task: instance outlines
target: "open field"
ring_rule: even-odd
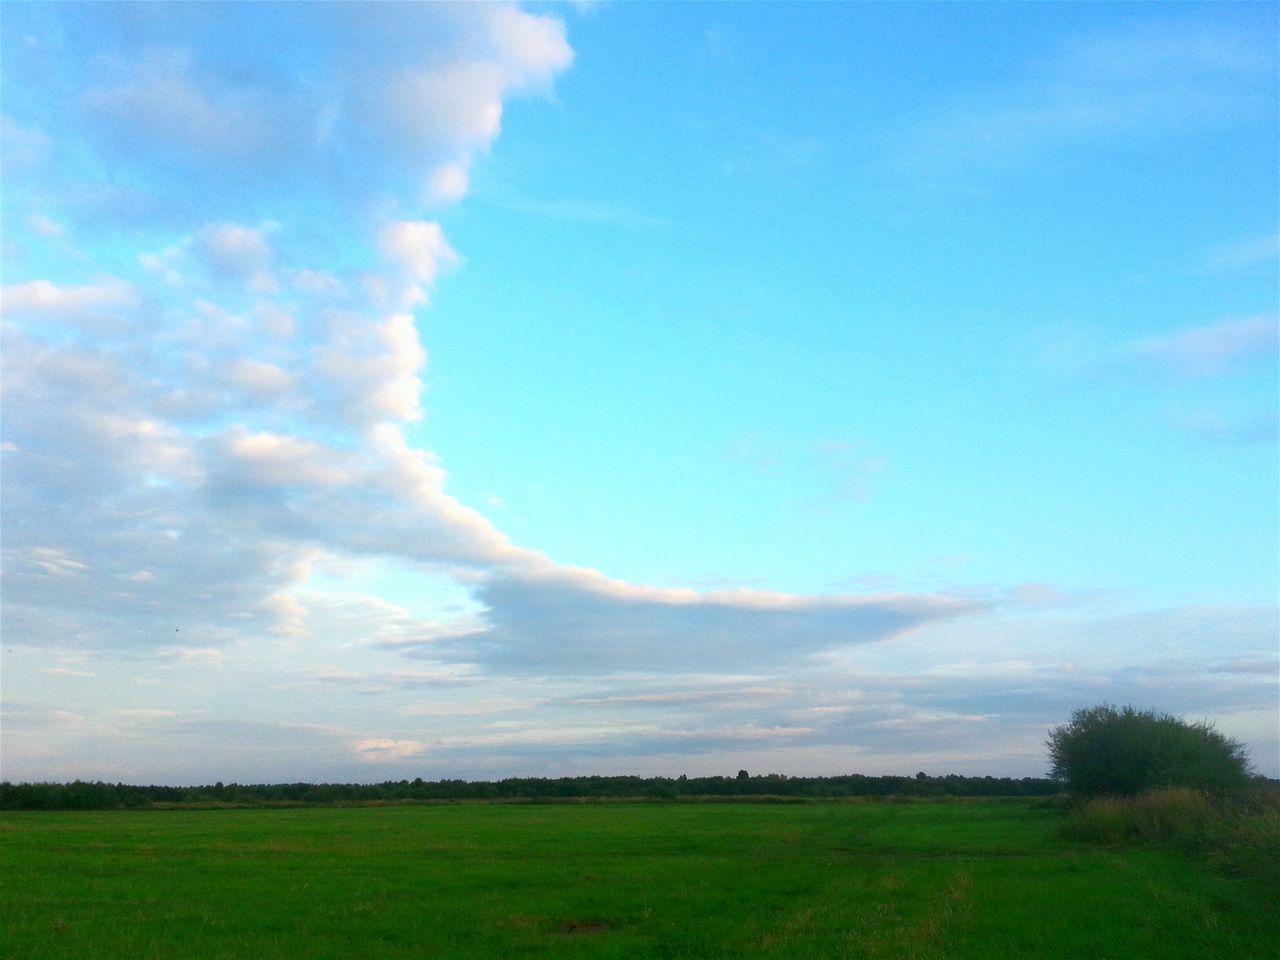
[[[1057,812],[1021,800],[948,803],[461,805],[182,811],[5,813],[0,816],[0,954],[8,960],[199,958],[601,957],[778,958],[1163,958],[1264,958],[1280,956],[1280,917],[1264,889],[1167,850],[1106,850],[1060,837]]]

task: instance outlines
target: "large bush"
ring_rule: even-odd
[[[1051,729],[1047,744],[1052,764],[1051,776],[1075,793],[1129,795],[1152,789],[1184,787],[1213,791],[1235,790],[1248,784],[1250,777],[1248,761],[1242,745],[1220,734],[1207,722],[1188,723],[1171,715],[1105,705],[1075,711],[1069,723]]]

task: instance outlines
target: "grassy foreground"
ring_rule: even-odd
[[[1107,850],[1061,837],[1059,814],[1026,801],[955,803],[480,805],[124,812],[12,813],[0,814],[0,955],[9,960],[199,958],[498,958],[511,957],[748,958],[1140,958],[1264,958],[1280,956],[1280,915],[1264,889],[1168,850]]]

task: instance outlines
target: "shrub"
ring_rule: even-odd
[[[1189,723],[1167,714],[1103,705],[1076,711],[1069,723],[1051,729],[1047,743],[1052,764],[1051,776],[1074,793],[1088,795],[1132,795],[1152,789],[1182,787],[1216,792],[1238,790],[1249,784],[1249,766],[1242,745],[1220,734],[1207,722]]]

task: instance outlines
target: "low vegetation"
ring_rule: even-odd
[[[1111,846],[1167,846],[1188,852],[1231,874],[1250,877],[1269,886],[1280,896],[1280,787],[1262,782],[1233,796],[1218,796],[1186,788],[1154,790],[1133,796],[1088,797],[1073,805],[1063,829],[1066,836]]]
[[[921,772],[912,777],[851,775],[827,777],[752,776],[742,770],[735,777],[634,777],[510,778],[498,781],[403,780],[369,784],[217,784],[202,786],[141,786],[81,781],[69,783],[0,783],[0,809],[72,810],[144,808],[158,805],[227,806],[316,805],[351,803],[453,801],[471,800],[512,801],[618,799],[684,800],[767,799],[795,800],[864,797],[1048,796],[1060,791],[1058,783],[1040,778],[929,776]]]
[[[961,801],[756,803],[438,804],[343,807],[0,813],[0,955],[9,960],[152,958],[421,958],[878,958],[882,960],[975,960],[1158,957],[1162,960],[1225,960],[1274,956],[1280,925],[1268,888],[1165,846],[1104,846],[1061,835],[1061,811],[1054,801],[973,799]]]
[[[1069,723],[1051,729],[1048,744],[1053,776],[1074,794],[1062,832],[1067,836],[1112,847],[1162,847],[1178,849],[1231,874],[1248,877],[1280,896],[1280,785],[1252,775],[1243,746],[1219,733],[1207,722],[1189,723],[1170,715],[1128,707],[1103,705],[1076,711]]]

